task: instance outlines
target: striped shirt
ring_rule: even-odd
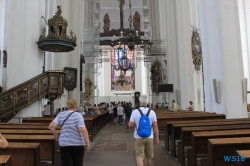
[[[70,115],[70,116],[65,122],[62,127],[59,139],[59,145],[64,147],[65,146],[81,146],[85,145],[85,143],[84,139],[79,131],[79,128],[82,127],[86,127],[84,121],[83,117],[80,113],[76,112],[75,112]],[[64,111],[57,115],[55,119],[53,121],[59,126],[61,126],[63,122],[69,115],[72,111],[66,110],[68,111]]]

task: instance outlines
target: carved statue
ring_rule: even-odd
[[[58,15],[61,15],[62,12],[61,7],[63,7],[58,5],[57,8],[58,9],[56,13],[54,14]]]
[[[109,30],[110,26],[110,20],[108,14],[109,13],[106,13],[103,20],[104,24],[104,27],[103,25],[104,32],[110,31]]]
[[[45,37],[46,33],[46,28],[44,27],[42,31],[42,36]]]
[[[125,3],[125,0],[118,0],[120,3],[119,7],[122,8]]]
[[[59,36],[60,36],[60,30],[58,26],[56,29],[56,35]]]
[[[45,34],[46,36],[46,28],[42,28],[42,32],[39,38],[39,42],[40,40],[44,40],[46,38]]]
[[[70,34],[70,39],[73,39],[73,37],[74,31],[73,33],[71,29]]]
[[[140,14],[136,11],[134,15],[133,16],[133,25],[135,30],[140,31]]]

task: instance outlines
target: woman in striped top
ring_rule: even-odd
[[[76,112],[77,108],[78,105],[76,100],[74,99],[69,99],[67,102],[67,106],[68,110],[59,113],[54,120],[50,123],[49,128],[54,136],[56,141],[59,141],[60,149],[61,160],[62,166],[76,166],[83,165],[83,163],[84,149],[88,150],[90,147],[88,132],[85,125],[83,116],[78,112]],[[61,126],[61,130],[60,137],[56,131],[56,126]]]

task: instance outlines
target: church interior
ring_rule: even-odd
[[[237,163],[250,165],[250,132],[249,128],[250,102],[250,0],[76,0],[72,1],[66,0],[0,0],[0,127],[0,131],[5,137],[4,131],[11,128],[4,124],[37,123],[50,123],[57,114],[66,107],[67,101],[73,98],[77,100],[83,116],[87,116],[87,112],[95,107],[100,107],[102,114],[92,118],[88,129],[93,147],[90,151],[98,151],[100,147],[105,148],[101,143],[105,137],[112,139],[113,130],[119,133],[124,127],[110,125],[108,119],[107,104],[114,105],[129,103],[135,109],[139,104],[139,96],[144,95],[148,96],[148,107],[156,112],[160,134],[160,140],[159,150],[153,161],[153,165],[186,165],[190,166],[205,165],[225,165],[225,155],[238,156]],[[117,153],[114,149],[125,148],[129,149],[134,144],[133,139],[128,138],[126,146],[119,139],[117,148],[105,150],[110,151],[108,158]],[[133,149],[119,154],[128,158],[118,157],[126,165],[134,165]],[[102,163],[101,159],[97,161],[91,160],[92,154],[88,153],[85,157],[87,165]],[[15,142],[10,133],[6,132],[6,139]],[[59,164],[57,160],[53,155],[51,165]],[[132,135],[132,131],[125,130],[123,135]],[[44,111],[49,102],[49,115]],[[25,125],[19,125],[20,129],[26,130]],[[202,159],[198,154],[206,154]],[[41,159],[48,158],[43,156],[41,151]],[[235,164],[232,159],[227,161]],[[116,144],[111,141],[106,144]],[[4,153],[0,150],[0,156]],[[12,162],[16,159],[12,156]]]

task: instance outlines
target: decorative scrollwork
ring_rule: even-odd
[[[192,51],[193,64],[195,65],[195,70],[199,71],[200,69],[200,67],[202,63],[202,47],[201,45],[199,33],[198,34],[197,30],[193,30],[192,33],[192,41],[191,45]]]

